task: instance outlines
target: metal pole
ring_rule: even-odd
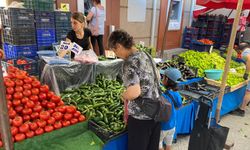
[[[155,32],[156,17],[156,10],[157,4],[157,0],[154,0],[153,3],[153,13],[152,18],[151,33],[150,46],[154,47]]]
[[[13,150],[14,148],[12,140],[12,138],[10,130],[9,116],[7,106],[6,96],[4,82],[3,77],[3,73],[2,69],[1,58],[0,60],[0,93],[0,131],[4,145],[5,150]]]
[[[239,23],[239,20],[242,9],[243,4],[244,0],[238,0],[237,9],[236,8],[237,12],[236,17],[234,20],[233,26],[231,34],[230,41],[228,49],[227,57],[226,58],[226,62],[224,70],[223,78],[222,79],[222,83],[220,89],[216,111],[216,122],[218,123],[220,119],[220,113],[223,99],[227,77],[230,67],[230,63],[233,50],[234,43],[236,35],[238,23]]]

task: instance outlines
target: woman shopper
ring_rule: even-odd
[[[175,108],[180,108],[182,105],[182,100],[181,96],[178,91],[177,84],[177,83],[182,77],[181,73],[178,69],[174,68],[169,68],[165,70],[164,70],[162,74],[161,74],[163,77],[162,82],[163,86],[167,89],[164,93],[163,96],[164,96],[166,100],[168,100],[171,105],[172,105],[171,116],[169,120],[169,121],[161,123],[161,131],[159,147],[160,150],[163,150],[163,141],[166,145],[166,146],[165,150],[171,150],[171,147],[174,136],[176,125],[176,113]]]
[[[160,131],[161,127],[160,122],[156,122],[151,118],[144,114],[139,107],[136,102],[138,99],[136,98],[153,98],[159,96],[157,88],[155,88],[155,80],[153,68],[149,58],[144,52],[140,51],[135,47],[133,37],[125,31],[121,30],[117,30],[112,32],[109,38],[108,43],[109,48],[114,51],[117,57],[124,59],[123,72],[123,82],[126,89],[124,93],[122,94],[122,98],[124,101],[128,101],[128,119],[127,123],[128,127],[128,150],[159,150],[159,143]]]
[[[71,22],[72,30],[67,34],[66,41],[69,42],[74,42],[81,46],[83,49],[84,50],[94,49],[93,48],[91,42],[91,31],[87,28],[85,28],[85,23],[86,21],[84,15],[80,12],[76,12],[72,14],[71,18]],[[62,57],[66,54],[66,50],[65,52],[60,54],[61,58]],[[72,60],[75,56],[75,55],[72,51],[71,56]]]
[[[91,41],[93,46],[95,47],[95,45],[96,41],[97,41],[99,49],[99,53],[100,55],[104,55],[103,39],[104,31],[104,26],[105,10],[103,6],[101,5],[101,1],[99,0],[92,0],[94,7],[93,6],[87,16],[87,20],[91,22],[89,22],[89,27],[92,33]]]

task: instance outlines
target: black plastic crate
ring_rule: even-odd
[[[200,52],[209,52],[212,45],[207,45],[196,41],[192,41],[192,49]]]
[[[55,19],[54,12],[44,11],[35,11],[35,16],[36,28],[55,28]]]
[[[199,29],[194,27],[186,27],[185,30],[185,32],[183,33],[188,34],[197,35],[199,31]]]
[[[221,31],[217,29],[207,29],[206,35],[209,36],[220,36],[221,35]]]
[[[24,1],[24,7],[29,8],[34,10],[45,11],[53,11],[54,9],[54,0],[22,0],[23,3]]]
[[[222,24],[220,22],[216,22],[212,21],[214,22],[208,22],[208,26],[207,24],[208,29],[218,29]]]
[[[5,43],[17,45],[29,45],[36,44],[36,37],[35,28],[15,28],[5,27],[3,30],[3,38]]]
[[[3,18],[3,22],[2,20],[4,26],[17,27],[34,27],[34,15],[33,10],[29,9],[21,8],[10,8],[6,9],[3,9],[2,13],[4,13]]]
[[[109,131],[105,129],[98,125],[95,121],[91,120],[89,120],[88,123],[88,129],[94,132],[99,138],[105,142],[117,137],[123,135],[121,134],[125,134],[127,131],[126,129],[118,133],[115,133],[111,131]]]
[[[58,28],[64,28],[68,29],[71,28],[71,22],[55,22],[55,27]]]
[[[71,20],[70,21],[71,17],[71,12],[65,12],[59,11],[55,11],[54,15],[55,13],[55,22],[70,22]]]
[[[9,63],[18,68],[21,70],[27,71],[26,72],[30,75],[38,75],[38,64],[37,60],[23,57],[21,57],[17,59],[10,59],[4,60],[8,63]],[[21,59],[24,60],[28,63],[24,64],[20,64],[16,63]]]

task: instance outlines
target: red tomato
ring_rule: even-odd
[[[57,103],[57,106],[64,106],[64,103],[61,99],[59,103]]]
[[[22,104],[26,104],[29,100],[29,98],[25,97],[21,99]]]
[[[12,127],[13,119],[9,119],[9,122]]]
[[[0,149],[3,145],[3,143],[0,139]]]
[[[15,72],[17,73],[15,74],[16,78],[22,80],[26,77],[26,73],[23,71],[20,70]]]
[[[47,97],[50,99],[54,94],[55,96],[54,92],[50,91],[47,93]]]
[[[52,126],[45,126],[45,128],[44,128],[46,132],[50,132],[54,130],[54,127]]]
[[[22,99],[23,98],[23,94],[20,92],[15,92],[14,95],[14,99]]]
[[[13,87],[8,87],[6,88],[7,94],[13,94],[15,91]]]
[[[55,103],[51,102],[48,102],[47,105],[48,108],[53,109],[56,107]]]
[[[14,72],[9,72],[8,75],[9,78],[12,79],[16,78],[16,76]]]
[[[15,109],[17,113],[21,113],[23,109],[23,106],[19,105],[20,106],[16,106]]]
[[[40,87],[40,91],[46,93],[50,92],[49,91],[49,89],[48,85],[43,85]]]
[[[76,110],[75,106],[66,106],[66,112],[69,113],[75,113],[76,111]]]
[[[37,124],[40,128],[44,128],[46,125],[47,124],[46,121],[42,120],[38,120],[37,123]]]
[[[55,112],[51,115],[58,121],[60,121],[61,120],[63,116],[62,113],[58,112]]]
[[[15,80],[16,87],[17,86],[23,86],[24,82],[22,80],[19,79]]]
[[[35,134],[38,135],[40,135],[44,133],[44,130],[41,128],[37,128],[39,129],[35,130]]]
[[[64,114],[64,119],[67,120],[71,120],[73,116],[73,115],[69,113],[65,113],[67,114]]]
[[[31,115],[32,113],[32,109],[30,108],[24,108],[22,111],[23,114],[26,115]]]
[[[26,102],[26,106],[29,108],[34,108],[35,107],[35,103],[34,102],[29,100],[29,101]]]
[[[35,122],[33,122],[29,124],[31,130],[35,131],[38,127],[37,123]]]
[[[74,114],[74,117],[79,118],[81,114],[80,111],[76,111]]]
[[[12,102],[11,101],[7,101],[7,104],[8,110],[13,109],[12,104]]]
[[[43,111],[41,112],[40,113],[40,119],[45,120],[45,121],[49,119],[50,117],[50,113],[47,111]]]
[[[85,116],[83,115],[82,115],[78,118],[79,122],[82,122],[86,120]]]
[[[24,89],[31,90],[32,89],[32,85],[30,84],[24,84],[23,87]]]
[[[47,102],[47,100],[43,100],[41,103],[42,108],[43,107],[47,107],[48,100]]]
[[[47,96],[46,93],[40,93],[39,95],[39,99],[42,100],[46,100]]]
[[[14,107],[15,106],[19,106],[21,104],[21,100],[17,99],[14,99],[12,103]]]
[[[51,101],[55,103],[59,103],[61,99],[60,98],[59,96],[55,95],[54,94],[51,98]]]
[[[9,110],[9,116],[11,119],[15,118],[17,113],[16,112],[15,110]]]
[[[13,126],[19,127],[20,126],[23,124],[23,120],[22,117],[18,116],[16,116],[13,120],[12,122]]]
[[[24,80],[25,83],[28,84],[32,83],[32,78],[29,77],[25,77]]]
[[[24,89],[26,90],[23,91],[23,95],[27,97],[31,96],[32,94],[31,90]]]
[[[23,124],[19,127],[19,131],[22,133],[25,133],[29,131],[29,126],[26,122],[25,124]]]
[[[60,106],[56,108],[58,109],[57,110],[62,113],[65,113],[66,111],[66,106]]]
[[[31,91],[33,95],[38,95],[39,93],[39,89],[37,88],[33,88]]]
[[[55,122],[56,121],[54,117],[50,117],[47,121],[47,123],[53,125]]]
[[[12,136],[15,136],[18,132],[18,128],[14,126],[11,127],[11,132]]]
[[[24,90],[22,86],[16,86],[15,89],[16,92],[23,92],[23,90]]]
[[[6,97],[7,100],[12,100],[12,95],[11,94],[7,94]]]
[[[62,128],[62,125],[60,121],[56,122],[55,121],[54,127],[55,129],[59,129]]]
[[[70,125],[70,121],[66,120],[68,121],[62,121],[62,125],[65,127],[69,126]]]
[[[34,112],[38,112],[38,113],[42,111],[42,109],[43,109],[41,105],[36,105],[33,109]]]
[[[35,105],[40,105],[41,107],[41,102],[37,101],[36,103],[35,101]]]
[[[26,134],[27,139],[28,138],[32,138],[35,134],[35,132],[33,131],[28,131]]]
[[[17,142],[21,141],[25,139],[25,134],[21,133],[17,134],[15,136],[15,141],[17,141]]]
[[[25,122],[30,120],[32,118],[28,115],[24,115],[23,118],[23,119]]]
[[[70,120],[71,124],[76,124],[78,121],[78,119],[74,118],[73,118]]]
[[[53,114],[54,113],[54,109],[50,109],[47,111],[51,114]]]
[[[32,86],[35,88],[40,88],[41,84],[40,81],[36,81],[38,80],[32,82]]]
[[[30,76],[30,77],[32,80],[33,81],[37,81],[37,78],[34,76]]]
[[[5,80],[4,83],[6,87],[14,87],[15,86],[15,82],[11,80]]]
[[[30,118],[34,120],[39,118],[39,113],[38,112],[33,112],[30,116],[32,117]]]
[[[38,97],[37,95],[32,95],[28,98],[32,101],[35,102],[37,102],[39,98]]]

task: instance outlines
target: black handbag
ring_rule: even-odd
[[[154,75],[155,77],[154,81],[159,93],[159,97],[154,98],[156,99],[150,98],[144,98],[138,97],[135,101],[140,108],[142,112],[151,118],[158,122],[163,122],[168,121],[171,115],[171,113],[172,105],[162,96],[162,92],[158,81],[158,77],[156,73],[155,67],[153,63],[153,61],[151,57],[148,53],[145,52],[149,59],[153,68]]]

